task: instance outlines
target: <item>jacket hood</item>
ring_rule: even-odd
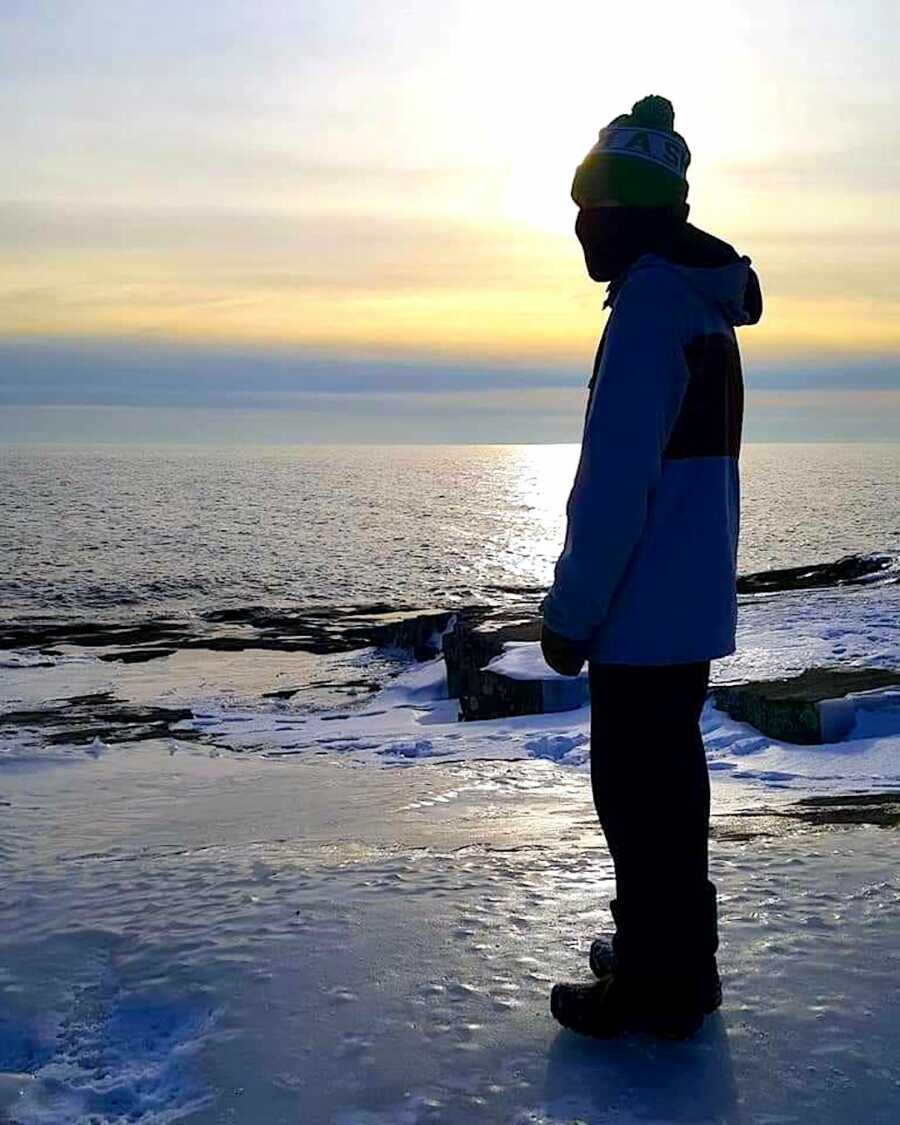
[[[675,272],[707,302],[718,307],[733,326],[756,324],[762,316],[762,297],[758,279],[748,256],[741,256],[727,243],[686,223],[670,246],[656,253],[645,254],[637,260],[625,276],[643,268],[666,268]],[[610,304],[623,280],[623,276],[610,286]]]
[[[659,260],[661,264],[677,273],[709,303],[719,307],[728,321],[734,326],[756,323],[761,316],[761,306],[754,316],[752,308],[748,308],[748,290],[751,286],[751,274],[758,294],[759,289],[755,274],[750,267],[750,259],[745,256],[730,264],[717,267],[691,267],[676,265],[663,259]]]

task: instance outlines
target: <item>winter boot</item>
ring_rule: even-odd
[[[601,982],[605,981],[615,973],[617,964],[613,942],[605,938],[598,938],[592,942],[589,955],[589,964],[592,972]],[[717,968],[716,958],[713,956],[706,971],[701,975],[699,986],[699,999],[704,1014],[710,1014],[721,1006],[722,1000],[721,983]]]
[[[561,1025],[578,1034],[600,1038],[612,1038],[631,1031],[648,1032],[668,1039],[686,1039],[694,1036],[703,1024],[704,1014],[696,1000],[661,989],[653,990],[637,984],[626,977],[611,974],[604,980],[590,984],[558,983],[551,990],[551,1014]]]

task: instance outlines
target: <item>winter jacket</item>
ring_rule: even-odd
[[[579,465],[567,507],[568,533],[543,610],[545,625],[566,638],[584,643],[592,661],[640,665],[696,662],[734,652],[736,620],[736,562],[739,528],[739,459],[743,405],[743,380],[734,326],[756,322],[761,314],[760,289],[749,261],[726,244],[687,225],[678,245],[664,256],[646,253],[609,289],[610,314],[594,368]]]

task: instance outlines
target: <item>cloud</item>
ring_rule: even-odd
[[[313,400],[320,396],[327,406],[356,399],[355,409],[366,409],[363,401],[381,397],[392,399],[392,410],[403,411],[402,399],[418,402],[429,398],[429,409],[440,410],[440,395],[461,394],[486,406],[496,392],[516,396],[524,409],[534,391],[583,391],[587,378],[579,368],[443,364],[424,358],[418,361],[329,356],[292,349],[213,349],[161,346],[139,341],[46,341],[25,339],[0,341],[0,404],[35,405],[172,406],[278,410],[295,406],[316,410]]]
[[[780,152],[759,160],[729,160],[716,165],[716,173],[733,180],[743,189],[750,187],[769,192],[801,189],[831,196],[852,193],[875,196],[897,190],[900,176],[896,160],[884,152],[883,141],[885,130],[891,127],[891,114],[885,111],[882,121],[872,120],[863,125],[859,114],[847,114],[845,121],[852,122],[850,135],[840,133],[841,114],[837,111],[827,134],[820,131],[807,137],[800,145],[795,139]]]
[[[586,398],[586,371],[583,367],[444,363],[423,356],[416,360],[366,355],[338,357],[305,349],[172,347],[141,341],[40,340],[0,340],[0,439],[8,441],[144,441],[379,442],[412,441],[554,442],[579,440]],[[746,432],[748,440],[900,440],[900,377],[891,359],[872,357],[843,364],[785,363],[753,368],[748,377]]]
[[[325,393],[353,383],[341,366],[316,367],[322,355],[382,352],[407,356],[391,373],[357,370],[382,395],[456,393],[450,355],[493,387],[499,372],[522,365],[522,385],[497,387],[518,395],[558,370],[586,373],[602,322],[602,292],[584,280],[567,191],[571,170],[603,122],[652,85],[670,95],[695,154],[691,192],[696,220],[752,254],[768,301],[763,323],[742,335],[751,387],[893,387],[892,355],[900,355],[900,234],[888,196],[897,183],[896,105],[900,72],[887,28],[896,15],[892,0],[697,3],[687,11],[654,1],[649,36],[647,7],[598,5],[576,0],[553,7],[524,5],[512,21],[503,6],[463,0],[402,6],[383,0],[273,0],[251,7],[242,0],[131,0],[111,13],[107,0],[55,5],[8,0],[0,46],[0,140],[9,159],[0,208],[0,335],[117,337],[123,390],[100,356],[94,373],[72,353],[70,376],[89,395],[155,404],[162,384],[128,366],[129,338],[194,342],[194,404]],[[239,361],[258,374],[255,389],[230,380],[226,343],[293,344],[294,383],[280,385],[259,355]],[[710,53],[704,43],[709,23],[728,28],[729,50]],[[641,43],[640,52],[610,52],[597,72],[596,42]]]
[[[900,388],[858,389],[752,391],[748,397],[744,431],[746,440],[752,442],[811,441],[875,441],[900,442]]]
[[[10,255],[24,255],[15,265],[56,274],[64,287],[74,286],[76,275],[99,286],[103,277],[153,284],[163,278],[189,288],[201,285],[238,292],[250,289],[371,292],[457,288],[469,283],[481,288],[503,285],[539,289],[559,270],[558,240],[512,225],[491,227],[458,218],[374,213],[345,214],[326,210],[288,212],[203,206],[117,206],[52,205],[0,201],[0,247]],[[564,253],[573,278],[578,279],[574,238]],[[15,271],[8,266],[6,288],[15,294],[28,286],[15,287]]]
[[[767,391],[779,390],[834,391],[900,391],[900,356],[874,357],[837,361],[825,359],[811,361],[754,363],[746,374],[746,380],[750,390]]]

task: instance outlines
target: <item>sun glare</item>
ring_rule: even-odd
[[[722,61],[711,60],[703,42],[687,33],[681,13],[659,0],[632,14],[593,3],[571,3],[553,7],[552,17],[522,19],[514,24],[495,13],[484,18],[478,43],[469,46],[471,82],[454,103],[471,132],[470,143],[481,150],[481,161],[500,170],[500,193],[493,203],[503,217],[554,232],[569,232],[575,214],[569,191],[575,167],[593,143],[600,128],[647,93],[661,93],[674,101],[677,125],[703,163],[709,163],[709,153],[729,147],[730,124],[742,114],[733,96],[725,106],[708,95]],[[653,38],[643,34],[649,22],[655,27]]]

